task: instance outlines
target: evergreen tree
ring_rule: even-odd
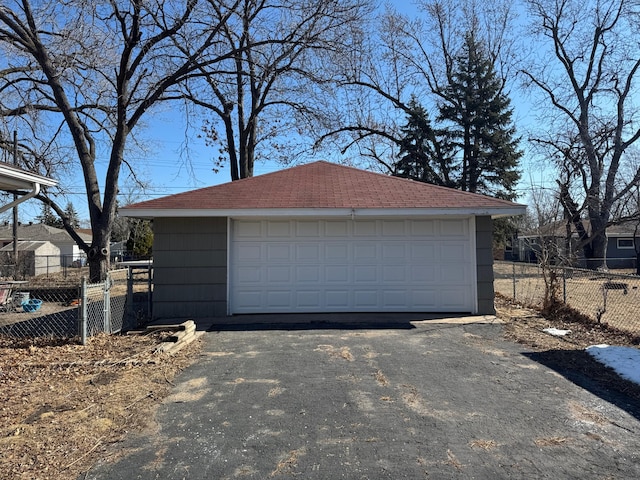
[[[41,214],[36,217],[37,222],[45,225],[50,226],[57,228],[63,228],[62,220],[58,216],[54,214],[51,208],[48,204],[43,203],[42,206]]]
[[[451,157],[451,151],[438,132],[433,129],[426,109],[413,97],[408,104],[409,112],[407,123],[401,130],[403,135],[399,143],[400,151],[400,158],[394,165],[394,175],[419,181],[444,186],[455,186],[451,178],[454,168]]]
[[[519,139],[515,137],[515,128],[512,122],[512,111],[509,98],[501,92],[503,83],[496,74],[491,61],[482,44],[478,42],[472,33],[467,33],[460,53],[455,59],[453,69],[448,85],[443,89],[438,119],[447,126],[443,131],[448,140],[455,146],[458,152],[460,168],[457,185],[461,190],[480,193],[511,200],[516,197],[515,188],[520,176],[518,169],[518,162],[523,153],[518,148]]]
[[[64,212],[67,219],[72,228],[75,229],[79,228],[80,224],[79,218],[77,213],[71,202],[68,202]]]
[[[153,233],[151,221],[140,219],[129,218],[129,237],[126,243],[127,250],[131,252],[135,258],[149,257],[152,253],[153,239]]]

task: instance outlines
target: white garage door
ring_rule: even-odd
[[[347,312],[385,311],[392,312],[471,312],[474,299],[474,275],[469,220],[465,219],[377,220],[235,220],[231,224],[229,313]]]

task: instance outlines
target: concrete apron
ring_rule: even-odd
[[[445,314],[427,313],[302,313],[280,314],[247,314],[231,316],[193,319],[197,325],[197,329],[201,331],[224,329],[242,329],[243,326],[258,329],[262,326],[269,328],[293,328],[298,329],[347,328],[351,327],[362,328],[370,327],[375,328],[413,328],[422,323],[435,324],[454,324],[458,325],[473,324],[502,324],[503,322],[494,315]],[[159,325],[181,323],[187,319],[162,319],[152,323]]]

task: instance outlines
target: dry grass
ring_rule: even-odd
[[[389,382],[387,378],[381,370],[377,370],[374,374],[374,376],[377,382],[380,386],[388,386]]]
[[[142,429],[153,416],[151,412],[170,391],[173,377],[194,359],[200,343],[196,341],[172,357],[152,353],[152,349],[161,341],[161,334],[141,336],[97,336],[85,347],[48,339],[27,342],[1,337],[0,342],[0,474],[3,478],[44,480],[76,477],[91,466],[105,451],[110,444],[122,440],[128,432]]]
[[[538,447],[544,447],[559,446],[564,444],[568,442],[570,438],[566,437],[554,436],[556,437],[546,437],[535,439],[534,442]]]
[[[497,447],[498,445],[496,441],[490,440],[479,439],[471,442],[469,444],[472,448],[476,448],[481,449],[487,451],[491,450]]]
[[[288,453],[283,459],[279,461],[274,471],[269,475],[272,477],[279,475],[293,475],[293,471],[297,465],[299,457],[306,455],[306,448],[302,447],[301,449],[293,450]]]

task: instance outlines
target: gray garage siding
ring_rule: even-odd
[[[215,218],[154,218],[154,281],[153,310],[154,318],[202,318],[226,315],[227,243],[227,219],[222,217]]]
[[[494,299],[493,271],[492,230],[492,219],[488,216],[476,217],[476,246],[477,268],[478,313],[490,315],[495,314]]]

